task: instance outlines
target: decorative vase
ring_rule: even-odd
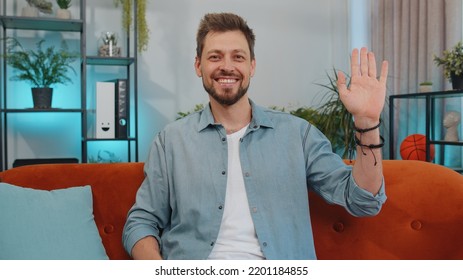
[[[61,19],[71,19],[71,14],[70,10],[66,9],[59,9],[61,8],[57,9],[56,14],[56,18]]]
[[[34,109],[51,109],[53,88],[32,88],[32,93]]]
[[[117,45],[118,38],[118,34],[114,32],[103,32],[101,36],[101,44],[98,51],[98,56],[107,57],[120,57],[121,55],[121,49]]]
[[[39,16],[39,12],[37,8],[32,6],[25,6],[27,7],[23,7],[21,11],[21,15],[24,17],[37,17]]]
[[[451,73],[451,78],[452,88],[455,89],[463,89],[463,74],[458,75],[458,76],[454,74],[454,72]]]

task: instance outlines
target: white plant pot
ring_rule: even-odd
[[[39,16],[39,12],[37,8],[35,7],[27,6],[22,8],[21,15],[24,17],[37,17]]]
[[[432,85],[420,85],[419,87],[419,91],[420,93],[431,92],[433,91]]]
[[[57,9],[56,14],[56,18],[61,19],[71,19],[71,12],[69,10],[65,9]]]

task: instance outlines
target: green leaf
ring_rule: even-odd
[[[15,38],[5,38],[7,41],[6,55],[1,55],[6,59],[6,63],[15,70],[16,74],[11,77],[11,80],[20,81],[26,81],[35,87],[50,87],[55,84],[65,84],[73,82],[68,75],[69,70],[75,74],[77,73],[71,64],[79,58],[80,54],[76,52],[70,52],[65,41],[62,42],[60,49],[56,49],[54,45],[48,47],[44,49],[43,46],[45,40],[41,40],[37,42],[35,50],[31,49],[26,50],[22,46]]]

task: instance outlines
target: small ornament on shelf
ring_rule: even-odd
[[[104,57],[120,57],[121,55],[121,51],[120,47],[117,46],[117,33],[113,32],[103,32],[101,36],[101,44],[98,51],[98,55]]]
[[[47,14],[52,14],[53,10],[51,2],[44,0],[25,0],[28,4],[28,6],[22,8],[22,13],[21,15],[25,17],[37,17],[39,16],[39,12]]]
[[[459,141],[458,132],[458,124],[459,126],[461,120],[461,116],[460,112],[456,111],[448,111],[445,115],[443,121],[443,125],[446,129],[446,133],[444,139],[446,141],[458,142]]]

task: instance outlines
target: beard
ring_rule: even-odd
[[[205,90],[209,95],[210,96],[220,104],[222,105],[226,105],[228,106],[233,105],[237,102],[246,94],[249,87],[249,83],[246,87],[242,87],[242,83],[235,94],[233,91],[235,89],[229,88],[223,89],[223,94],[219,94],[212,84],[209,86],[207,86],[203,78],[203,86]]]

